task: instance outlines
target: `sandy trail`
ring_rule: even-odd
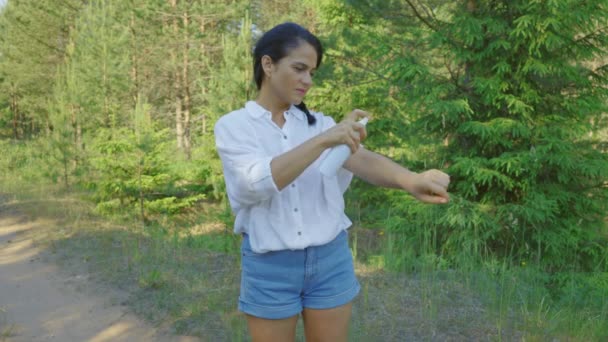
[[[36,246],[28,235],[44,222],[32,221],[17,213],[8,212],[0,208],[0,342],[73,341],[193,341],[198,340],[190,337],[173,336],[159,328],[147,324],[128,312],[120,303],[127,295],[88,280],[86,274],[78,275],[69,275],[51,262],[45,260],[45,252]]]

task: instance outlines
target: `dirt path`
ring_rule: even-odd
[[[78,275],[69,274],[55,265],[44,255],[49,253],[34,245],[31,235],[42,222],[32,221],[17,213],[0,209],[0,342],[73,341],[195,341],[195,338],[172,336],[161,328],[153,327],[127,312],[125,307],[120,305],[127,295],[88,280],[86,274]]]

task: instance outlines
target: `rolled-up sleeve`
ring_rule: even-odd
[[[353,173],[343,167],[338,170],[336,177],[338,184],[340,190],[342,194],[347,190],[353,178]],[[322,131],[326,131],[336,125],[336,123],[332,117],[328,116],[322,116],[323,120],[323,125]]]
[[[215,127],[216,147],[222,163],[228,196],[230,200],[246,206],[255,204],[269,199],[279,191],[272,177],[270,163],[274,157],[264,155],[259,147],[254,133],[238,124],[230,125],[227,120],[219,120]]]

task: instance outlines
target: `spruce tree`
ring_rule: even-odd
[[[449,6],[450,15],[440,19],[434,11],[426,11],[413,2],[407,1],[424,27],[418,32],[421,44],[444,56],[440,63],[420,59],[413,53],[404,55],[384,67],[394,72],[407,99],[418,106],[413,129],[444,143],[437,146],[435,166],[444,167],[451,176],[452,204],[445,208],[427,208],[409,200],[396,206],[406,211],[404,217],[393,222],[395,227],[413,234],[430,228],[437,232],[438,251],[447,256],[470,254],[477,256],[508,256],[520,261],[533,260],[550,270],[580,270],[607,269],[606,215],[608,200],[608,155],[600,150],[597,131],[604,124],[607,102],[607,66],[593,62],[606,59],[608,7],[604,0],[578,1],[502,1],[468,0]]]

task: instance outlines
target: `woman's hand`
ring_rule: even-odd
[[[403,187],[419,200],[426,203],[439,204],[447,203],[449,200],[449,195],[447,191],[450,181],[450,176],[439,170],[432,169],[416,174],[409,175],[408,184]]]
[[[359,120],[365,117],[369,117],[369,113],[356,109],[347,115],[345,119],[330,129],[324,132],[323,134],[326,143],[326,147],[332,147],[337,145],[346,144],[350,148],[353,155],[359,147],[361,141],[365,139],[367,135],[365,126],[357,122]]]

